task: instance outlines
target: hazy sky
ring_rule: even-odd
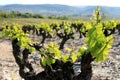
[[[74,5],[80,6],[83,5],[81,6],[88,5],[96,5],[109,6],[120,6],[120,0],[0,0],[0,5],[13,4],[61,4]]]

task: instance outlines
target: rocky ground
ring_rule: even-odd
[[[11,42],[8,40],[1,39],[0,42],[0,80],[12,80],[13,77],[15,80],[21,80],[19,76],[18,70],[18,66],[17,65],[15,62],[14,58],[12,54],[12,51]]]
[[[100,62],[98,63],[94,62],[92,63],[93,67],[93,75],[92,80],[120,80],[120,34],[119,36],[116,32],[116,34],[114,34],[114,39],[115,37],[114,43],[112,49],[110,49],[110,52],[106,61],[104,62]],[[23,80],[23,79],[19,77],[19,71],[18,66],[15,62],[14,58],[12,54],[12,49],[10,40],[2,39],[0,39],[0,80]],[[77,65],[79,65],[81,64],[77,62],[74,67],[76,72],[80,72],[80,71]],[[41,68],[40,67],[39,63],[37,63],[36,71],[37,70],[39,69],[39,71],[44,70]],[[35,58],[36,56],[36,54],[34,54],[29,58]],[[36,59],[38,58],[39,61],[38,55]],[[34,64],[34,61],[33,62]],[[37,68],[38,67],[40,68]]]

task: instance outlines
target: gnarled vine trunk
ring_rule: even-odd
[[[19,72],[20,76],[26,80],[32,80],[31,77],[35,75],[34,70],[32,66],[27,60],[28,60],[28,55],[31,53],[26,49],[24,49],[22,53],[20,49],[20,48],[17,44],[18,40],[16,39],[14,40],[12,40],[12,41],[13,55],[17,64],[18,64],[19,68]],[[29,72],[25,72],[25,68],[28,68],[29,70]]]
[[[85,53],[82,57],[81,64],[81,73],[74,79],[77,80],[91,80],[92,74],[92,67],[91,63],[94,59],[92,57],[90,53],[86,54]]]
[[[19,67],[19,73],[22,78],[26,80],[73,80],[74,75],[73,64],[74,63],[68,62],[64,63],[64,62],[57,60],[56,61],[52,66],[53,67],[52,69],[48,66],[46,66],[45,70],[43,72],[39,72],[38,74],[35,73],[34,68],[33,68],[31,63],[28,62],[28,56],[30,53],[28,49],[25,49],[21,51],[19,46],[17,44],[18,40],[16,39],[14,40],[12,40],[13,55],[14,55],[15,60]],[[26,67],[29,71],[26,72],[25,69]]]

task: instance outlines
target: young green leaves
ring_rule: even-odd
[[[40,53],[42,57],[41,58],[41,62],[44,67],[48,65],[49,66],[50,66],[55,63],[56,60],[59,60],[65,62],[69,61],[74,62],[75,62],[77,58],[77,54],[75,53],[74,52],[74,51],[68,48],[70,52],[70,54],[66,54],[62,53],[59,49],[59,47],[56,43],[52,42],[49,43],[49,45],[48,43],[44,49],[42,48],[40,49]]]
[[[17,24],[7,25],[4,24],[3,27],[3,31],[1,32],[5,35],[3,36],[6,36],[13,40],[17,39],[18,40],[17,45],[21,46],[22,47],[26,47],[24,48],[29,49],[30,52],[32,52],[36,50],[28,44],[31,44],[33,42],[29,39],[29,35],[23,32],[20,25]]]
[[[100,23],[97,24],[92,26],[94,27],[90,29],[86,35],[85,42],[87,45],[88,52],[90,52],[93,58],[95,58],[96,61],[104,61],[107,57],[107,53],[108,55],[109,50],[112,46],[113,40],[113,36],[112,35],[105,37],[105,36],[102,29],[103,29],[103,25]]]

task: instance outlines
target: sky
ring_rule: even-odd
[[[119,6],[120,8],[120,0],[0,0],[0,5],[13,4],[62,4],[74,6],[87,6],[85,5],[89,6],[87,5],[92,6],[90,5],[95,6],[93,5],[107,6],[118,7]]]

